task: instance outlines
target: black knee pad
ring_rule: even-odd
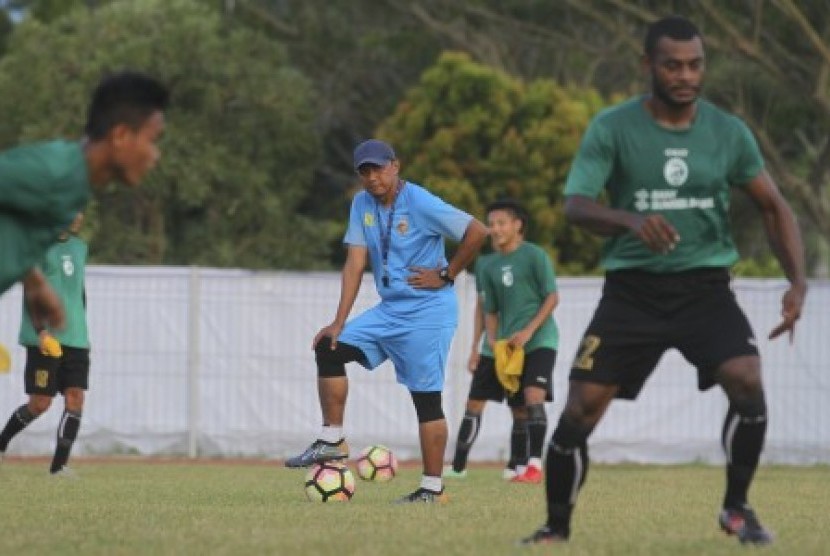
[[[533,425],[547,424],[547,417],[545,409],[543,404],[535,404],[527,406],[528,414],[528,424]]]
[[[444,419],[444,414],[442,408],[441,392],[411,392],[411,394],[418,418],[419,423],[424,423]]]
[[[346,376],[345,364],[354,361],[360,360],[364,357],[361,350],[349,344],[338,342],[334,350],[331,349],[331,337],[325,336],[320,339],[315,347],[316,360],[319,377],[337,377]]]
[[[571,450],[585,444],[590,433],[591,429],[580,425],[563,415],[560,419],[551,439],[551,443],[557,447],[566,450]]]

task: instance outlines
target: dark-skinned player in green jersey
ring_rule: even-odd
[[[136,187],[158,161],[160,153],[157,143],[164,130],[164,114],[169,96],[167,89],[155,79],[136,72],[123,72],[104,78],[96,87],[89,105],[84,137],[80,140],[52,140],[20,146],[0,153],[0,292],[0,296],[17,282],[23,282],[26,299],[34,325],[61,328],[65,317],[60,301],[37,266],[47,250],[68,227],[77,214],[83,211],[94,187],[99,188],[116,181]],[[0,363],[8,363],[7,351],[0,345]]]
[[[525,545],[568,541],[573,510],[589,466],[587,440],[614,398],[634,399],[666,350],[675,347],[697,371],[700,390],[719,384],[730,403],[721,435],[726,457],[726,486],[718,521],[721,528],[744,543],[759,545],[772,543],[773,536],[762,524],[746,498],[761,455],[767,424],[767,410],[759,354],[753,330],[730,289],[730,268],[738,259],[730,228],[728,211],[730,192],[734,188],[748,195],[759,210],[771,247],[790,284],[782,298],[782,320],[769,334],[770,340],[788,332],[791,339],[805,299],[807,287],[803,245],[793,212],[766,171],[757,144],[745,123],[699,97],[705,66],[703,39],[696,27],[683,17],[667,17],[650,25],[644,43],[643,66],[651,76],[651,92],[601,112],[590,124],[572,166],[566,185],[565,213],[571,223],[607,238],[602,260],[606,275],[602,296],[572,366],[567,403],[551,439],[546,458],[547,523],[522,541]],[[607,192],[607,203],[597,201],[603,191]]]

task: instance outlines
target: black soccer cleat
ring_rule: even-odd
[[[393,501],[393,504],[426,503],[446,504],[449,500],[449,496],[445,494],[443,489],[439,492],[432,491],[424,488],[418,488],[417,490]]]
[[[520,540],[518,544],[523,546],[532,545],[541,545],[565,543],[568,541],[568,534],[561,531],[555,531],[549,525],[544,525],[538,529],[531,535]]]
[[[761,525],[755,513],[747,504],[740,508],[724,508],[719,515],[719,524],[722,530],[729,535],[736,535],[742,544],[768,545],[772,543],[774,538],[773,534]]]
[[[316,463],[320,463],[333,460],[340,460],[348,458],[349,450],[347,445],[344,440],[334,444],[317,439],[301,454],[285,461],[285,466],[291,468],[298,468],[309,467]]]

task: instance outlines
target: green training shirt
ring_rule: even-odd
[[[748,127],[739,119],[703,100],[698,100],[695,118],[690,128],[675,130],[659,126],[644,105],[645,97],[639,96],[602,112],[589,125],[568,176],[565,195],[580,195],[595,199],[606,189],[610,207],[644,215],[661,213],[677,230],[681,239],[674,250],[665,255],[652,252],[631,232],[608,238],[603,249],[602,264],[608,270],[635,268],[655,272],[673,272],[702,267],[729,267],[737,261],[738,254],[731,234],[729,216],[730,186],[743,186],[760,174],[764,165],[758,146]]]
[[[476,290],[478,298],[481,299],[484,289],[484,270],[488,262],[493,256],[493,254],[487,254],[485,255],[480,255],[476,262],[474,272],[475,274]],[[487,334],[485,329],[481,337],[480,348],[480,355],[490,357],[494,357],[492,350],[487,339]]]
[[[483,305],[486,313],[498,313],[498,339],[506,339],[526,326],[534,317],[547,296],[557,291],[555,274],[551,260],[545,251],[536,245],[528,242],[523,242],[517,249],[508,254],[494,253],[488,261],[483,273],[484,279]],[[544,347],[558,350],[559,332],[554,320],[551,315],[543,323],[524,346],[525,352]]]
[[[22,146],[0,153],[0,293],[4,292],[22,277],[41,260],[49,246],[56,241],[59,234],[66,229],[78,213],[84,209],[90,196],[90,187],[86,162],[81,145],[77,142],[58,140]]]
[[[48,250],[40,265],[41,270],[61,300],[66,311],[66,324],[63,330],[51,332],[61,345],[77,348],[90,348],[89,344],[84,293],[85,271],[88,249],[84,241],[75,236],[71,236],[65,241],[59,241]],[[24,301],[19,337],[20,344],[27,346],[37,346],[39,342],[38,336],[32,325],[28,310]]]

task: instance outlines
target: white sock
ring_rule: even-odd
[[[343,440],[343,426],[323,426],[319,439],[329,443],[337,443]]]
[[[528,459],[528,466],[531,466],[536,468],[540,470],[542,469],[542,462],[541,458],[533,457]]]
[[[420,486],[422,488],[434,492],[441,492],[443,488],[442,478],[424,475],[423,474]]]

